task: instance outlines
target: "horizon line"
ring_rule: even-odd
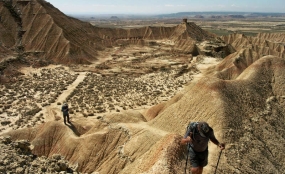
[[[285,14],[285,12],[267,12],[249,11],[186,11],[182,12],[166,13],[100,13],[88,12],[84,13],[78,12],[80,13],[74,12],[62,12],[69,15],[143,15],[147,16],[158,15],[170,15],[182,13],[220,13],[218,12],[225,13],[252,13],[269,14]]]

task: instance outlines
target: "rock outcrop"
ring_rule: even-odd
[[[26,140],[12,141],[10,137],[0,137],[0,153],[5,155],[0,157],[0,162],[1,166],[0,169],[0,173],[5,173],[9,172],[14,173],[48,173],[71,172],[76,172],[76,166],[69,166],[68,162],[61,156],[55,153],[50,159],[44,156],[38,157],[31,152],[33,147],[30,142]]]

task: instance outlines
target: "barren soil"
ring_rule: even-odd
[[[101,53],[102,57],[93,64],[86,66],[82,66],[78,65],[72,68],[64,67],[61,65],[47,67],[39,69],[35,69],[31,67],[25,67],[20,70],[24,75],[20,78],[30,81],[27,85],[21,81],[11,86],[1,85],[1,90],[9,92],[2,95],[12,102],[7,109],[2,104],[1,121],[1,133],[14,129],[35,126],[44,122],[56,120],[62,120],[62,115],[60,110],[62,102],[67,102],[71,110],[71,120],[77,119],[90,116],[94,117],[101,116],[115,112],[119,112],[123,110],[137,110],[143,112],[150,107],[167,100],[183,89],[184,84],[189,83],[193,80],[196,81],[202,77],[202,73],[209,67],[218,63],[221,59],[210,57],[194,57],[193,60],[179,56],[170,58],[164,53],[153,48],[132,46],[118,51],[118,48]],[[114,91],[108,100],[102,90],[114,90],[120,88],[123,90],[129,89],[123,93]],[[136,56],[131,56],[140,52],[144,52],[139,56],[147,56],[150,57],[140,63],[130,63],[135,59],[141,59]],[[188,72],[177,76],[182,66],[195,67]],[[104,63],[111,67],[100,70],[94,67]],[[155,67],[159,70],[148,73],[145,73],[144,66],[147,70],[151,67]],[[31,114],[28,119],[24,119],[28,114],[28,110],[32,111],[38,109],[35,115]],[[24,100],[19,97],[13,102],[14,98],[9,98],[11,92],[15,96],[22,96]],[[89,83],[85,85],[79,85],[93,79],[95,84]],[[155,59],[151,56],[155,51],[158,56]],[[25,104],[26,109],[22,108],[22,112],[17,109]],[[49,84],[57,84],[61,85],[55,88]],[[122,78],[121,85],[113,80],[117,81]],[[16,91],[15,86],[21,87],[21,90]],[[85,94],[89,88],[93,92]],[[95,107],[90,106],[90,102],[94,102]],[[80,98],[84,98],[82,102],[78,103]],[[52,72],[52,74],[45,74],[45,72]],[[68,79],[68,83],[63,83]],[[44,89],[39,92],[39,88]],[[167,68],[161,70],[161,67]],[[92,88],[87,85],[93,85]],[[27,107],[30,102],[31,106]],[[40,79],[48,79],[44,81]],[[70,97],[71,93],[74,96]],[[105,86],[103,89],[101,85]]]
[[[227,144],[221,156],[217,173],[282,173],[285,169],[284,147],[285,141],[285,112],[284,108],[285,68],[285,34],[275,31],[284,31],[284,22],[282,17],[272,18],[229,20],[229,16],[213,16],[207,19],[197,18],[198,25],[185,19],[163,19],[159,21],[111,21],[103,24],[113,26],[109,28],[101,28],[65,15],[46,1],[42,0],[20,1],[0,1],[0,41],[0,125],[0,173],[73,172],[104,174],[114,173],[127,174],[177,174],[184,173],[186,147],[180,143],[188,123],[194,121],[206,121],[213,129],[218,140]],[[220,150],[213,143],[209,143],[209,161],[203,173],[214,173]],[[71,123],[64,125],[61,110],[63,102],[69,103]],[[202,29],[202,27],[215,31],[223,36],[219,37]],[[254,32],[267,31],[253,36]],[[235,19],[240,16],[231,16]]]

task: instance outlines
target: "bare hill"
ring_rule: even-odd
[[[222,38],[226,43],[230,44],[238,51],[243,48],[250,48],[261,56],[268,55],[275,55],[275,56],[284,58],[284,38],[285,38],[284,34],[280,33],[270,33],[272,34],[266,33],[261,33],[254,37],[248,37],[242,34],[234,34],[227,36],[223,36]]]
[[[284,155],[282,150],[284,145],[284,121],[283,98],[283,94],[282,90],[284,81],[284,60],[273,56],[268,56],[260,59],[252,64],[247,68],[234,80],[225,80],[209,77],[203,79],[193,86],[186,87],[184,95],[178,101],[174,102],[150,123],[159,129],[175,131],[183,133],[180,127],[185,127],[186,125],[182,126],[181,122],[187,123],[187,121],[204,119],[209,122],[215,129],[219,139],[222,139],[227,142],[228,148],[222,162],[222,173],[248,172],[253,173],[266,173],[273,171],[277,173],[283,171],[285,166],[282,157]],[[218,154],[212,154],[214,158]],[[172,120],[170,124],[167,120]]]
[[[68,161],[74,172],[107,174],[111,173],[132,174],[142,173],[147,174],[177,174],[184,173],[185,161],[185,147],[180,145],[180,141],[187,125],[190,121],[207,121],[214,130],[217,139],[227,144],[226,149],[222,154],[217,173],[281,173],[285,171],[284,147],[285,143],[284,92],[285,83],[284,34],[260,34],[255,37],[249,37],[239,34],[234,34],[218,38],[200,28],[196,24],[185,21],[174,27],[146,27],[135,29],[115,29],[99,28],[64,15],[50,4],[42,0],[28,0],[24,1],[0,1],[0,29],[6,34],[0,34],[0,38],[3,42],[0,48],[2,54],[1,63],[1,74],[9,74],[14,83],[0,84],[1,92],[0,110],[1,136],[11,136],[0,140],[7,145],[7,141],[27,142],[29,155],[33,154],[35,159],[24,157],[31,161],[24,164],[22,160],[14,160],[16,167],[10,166],[5,158],[13,158],[14,155],[5,155],[5,150],[0,151],[2,157],[0,172],[7,170],[16,174],[19,164],[23,170],[36,171],[31,165],[49,157],[51,162],[44,169],[53,170],[59,166],[54,158],[63,158]],[[22,63],[26,63],[30,60],[39,60],[74,64],[75,68],[61,66],[57,67],[51,66],[39,69],[20,68]],[[219,149],[210,142],[209,163],[203,173],[214,173],[218,157]],[[71,124],[64,125],[59,107],[65,101],[70,103]],[[61,164],[67,172],[66,162],[62,160]],[[8,148],[14,153],[13,142]]]
[[[28,139],[34,146],[33,153],[40,156],[51,156],[55,154],[61,154],[73,165],[78,165],[78,170],[82,172],[119,173],[183,173],[184,158],[183,153],[184,147],[179,145],[179,141],[189,121],[203,120],[208,122],[213,128],[218,139],[227,143],[227,148],[221,159],[219,173],[249,172],[254,173],[283,172],[284,168],[283,150],[285,141],[284,136],[284,115],[283,104],[284,96],[283,92],[285,60],[272,56],[266,56],[259,59],[250,65],[237,77],[232,80],[224,80],[209,75],[196,82],[189,85],[162,107],[155,107],[152,112],[160,113],[154,118],[147,122],[139,112],[125,112],[118,114],[111,114],[104,117],[81,119],[74,119],[68,127],[56,121],[51,121],[34,128],[15,131],[7,133],[14,139]],[[215,167],[218,151],[213,144],[210,144],[209,166],[204,171],[211,174]]]
[[[134,29],[119,29],[101,28],[95,27],[90,24],[65,15],[57,9],[51,4],[43,0],[29,0],[27,1],[1,1],[0,6],[1,21],[0,25],[2,33],[0,36],[3,43],[8,49],[13,49],[19,47],[30,56],[39,58],[50,61],[68,64],[71,63],[89,63],[97,58],[97,51],[105,48],[105,46],[110,46],[120,44],[123,40],[127,40],[126,44],[141,44],[145,40],[151,40],[172,39],[177,40],[182,39],[203,40],[211,38],[212,35],[204,31],[199,27],[193,23],[188,23],[186,22],[176,27],[145,27]]]
[[[19,73],[15,72],[23,65],[36,67],[40,67],[48,65],[52,63],[58,63],[66,65],[87,64],[98,62],[99,53],[112,47],[119,47],[123,49],[128,45],[168,47],[169,52],[180,52],[185,53],[185,57],[189,54],[196,55],[200,54],[204,55],[205,51],[200,51],[196,44],[202,41],[213,39],[214,35],[203,30],[193,22],[188,22],[185,20],[179,25],[172,27],[145,27],[129,29],[107,28],[101,28],[93,26],[89,23],[67,16],[61,12],[51,4],[43,0],[38,0],[12,1],[6,0],[0,2],[0,17],[1,15],[0,26],[1,31],[0,38],[1,42],[0,49],[0,71],[0,83],[13,81],[14,75]],[[219,48],[218,50],[210,50],[210,52],[221,52]],[[212,55],[221,57],[220,53]],[[227,47],[221,44],[217,47]],[[226,51],[226,53],[223,57],[231,53]],[[7,73],[7,72],[16,71],[12,74]]]

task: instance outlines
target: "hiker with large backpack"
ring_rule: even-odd
[[[215,144],[219,147],[220,147],[221,151],[225,149],[225,144],[223,143],[219,143],[219,142],[215,137],[213,129],[205,122],[191,122],[187,127],[186,133],[185,134],[181,141],[181,144],[184,145],[188,144],[187,146],[188,154],[186,154],[190,156],[191,170],[192,174],[202,174],[203,170],[203,166],[204,168],[208,163],[208,144],[209,140]],[[188,160],[188,156],[187,155],[186,167]]]

